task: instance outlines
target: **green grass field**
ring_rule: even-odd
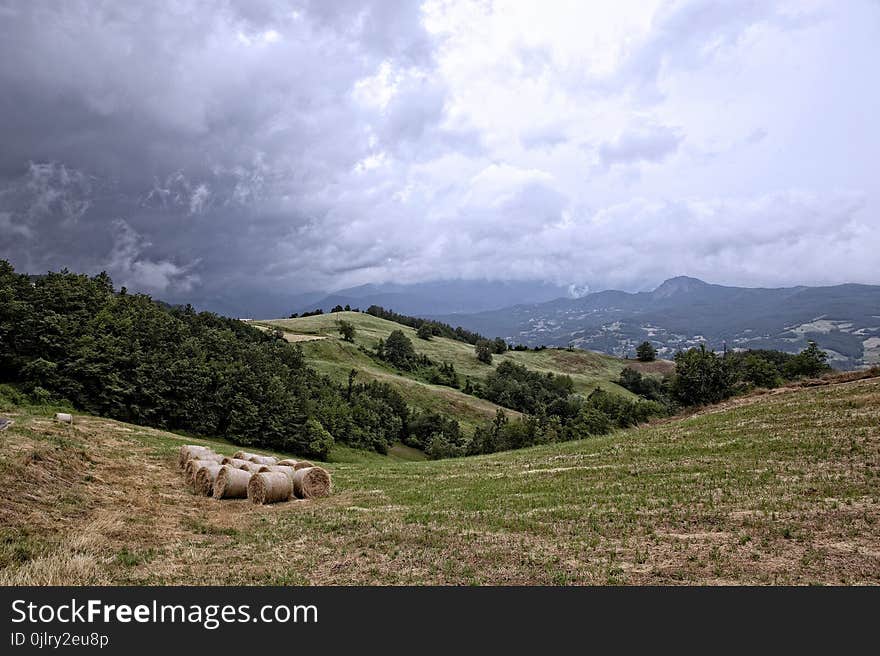
[[[73,428],[51,422],[52,407],[0,408],[0,414],[15,421],[0,436],[0,583],[5,584],[772,584],[880,584],[880,377],[741,398],[695,415],[591,439],[471,458],[417,462],[340,448],[326,466],[335,480],[332,497],[257,507],[246,501],[217,501],[187,492],[175,461],[178,445],[197,441],[229,454],[236,448],[226,443],[193,439],[103,419],[78,416]]]
[[[588,351],[547,349],[543,351],[511,352],[493,356],[493,365],[483,364],[475,358],[473,346],[451,339],[435,337],[430,340],[418,339],[415,330],[387,320],[356,312],[340,312],[309,317],[254,322],[259,326],[275,326],[285,330],[290,339],[297,340],[298,336],[320,336],[325,339],[298,342],[311,366],[343,385],[352,367],[359,370],[361,378],[379,380],[394,385],[413,406],[422,410],[438,411],[456,417],[466,430],[472,430],[475,425],[493,418],[498,406],[448,387],[432,385],[376,361],[360,351],[358,347],[374,349],[379,339],[386,339],[392,330],[402,330],[413,342],[416,351],[439,363],[452,362],[462,381],[467,377],[480,381],[502,361],[511,360],[537,371],[567,374],[573,379],[576,391],[587,394],[597,386],[628,396],[629,392],[614,382],[627,362],[618,358]],[[339,339],[336,322],[339,318],[349,321],[357,328],[354,344]],[[509,415],[516,416],[515,412],[507,410]]]

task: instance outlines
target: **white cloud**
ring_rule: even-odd
[[[161,294],[171,291],[178,293],[190,292],[199,281],[198,275],[189,272],[194,265],[180,266],[166,259],[150,259],[144,255],[144,251],[153,245],[147,241],[123,219],[116,219],[112,224],[114,234],[113,247],[106,267],[118,286],[124,286],[134,291]]]
[[[631,127],[620,134],[613,140],[602,143],[599,149],[599,156],[602,163],[606,166],[612,166],[616,164],[632,164],[642,162],[661,162],[676,151],[684,138],[680,130],[666,126],[652,125]]]

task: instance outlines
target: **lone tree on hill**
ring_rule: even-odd
[[[417,334],[418,337],[425,340],[430,340],[433,335],[433,331],[431,326],[429,323],[425,322],[418,327]]]
[[[400,330],[395,330],[391,332],[384,345],[384,359],[385,359],[401,369],[410,369],[417,356],[411,340]]]
[[[650,362],[656,360],[657,351],[649,341],[644,341],[636,348],[637,360],[644,362]]]
[[[336,323],[338,328],[338,332],[342,337],[344,341],[353,342],[356,334],[356,328],[351,322],[344,320],[338,320]]]
[[[492,364],[492,353],[494,349],[494,344],[487,340],[480,340],[475,345],[475,354],[478,360],[486,364]]]

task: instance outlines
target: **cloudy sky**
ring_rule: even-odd
[[[466,279],[545,280],[581,289],[650,289],[667,277],[684,273],[724,284],[768,285],[880,282],[880,83],[880,3],[874,0],[534,2],[375,0],[178,0],[167,2],[0,0],[0,257],[33,274],[65,266],[86,273],[107,270],[118,284],[170,300],[245,313],[255,295],[341,288],[367,282]]]

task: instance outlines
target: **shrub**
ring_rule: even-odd
[[[668,378],[660,379],[652,376],[644,375],[630,367],[625,367],[621,373],[617,383],[626,389],[648,400],[655,401],[666,407],[668,411],[672,411],[674,404],[671,398],[669,387],[670,384]]]
[[[782,381],[780,374],[776,367],[769,361],[755,354],[750,354],[742,359],[737,370],[737,376],[739,380],[748,385],[757,387],[772,388],[777,387]]]
[[[595,407],[586,406],[581,409],[576,418],[569,424],[569,434],[572,439],[580,439],[591,436],[596,436],[606,434],[612,430],[613,426],[611,419],[603,412]]]
[[[309,418],[305,423],[302,430],[301,437],[297,440],[289,440],[290,445],[284,450],[311,456],[322,460],[326,460],[334,441],[333,437],[323,426],[320,422],[313,418]]]
[[[432,367],[428,370],[427,377],[428,381],[433,384],[449,386],[457,389],[459,386],[459,380],[453,364],[444,362],[439,366]]]
[[[0,384],[0,408],[8,408],[27,405],[29,401],[28,396],[12,385],[6,384]]]
[[[666,414],[663,406],[655,402],[637,399],[632,400],[597,387],[588,397],[585,408],[599,411],[603,414],[617,427],[624,428],[648,421],[652,418]]]
[[[423,413],[413,417],[410,423],[406,443],[417,448],[422,448],[431,459],[462,456],[466,450],[466,442],[457,421],[445,417],[438,413]]]

